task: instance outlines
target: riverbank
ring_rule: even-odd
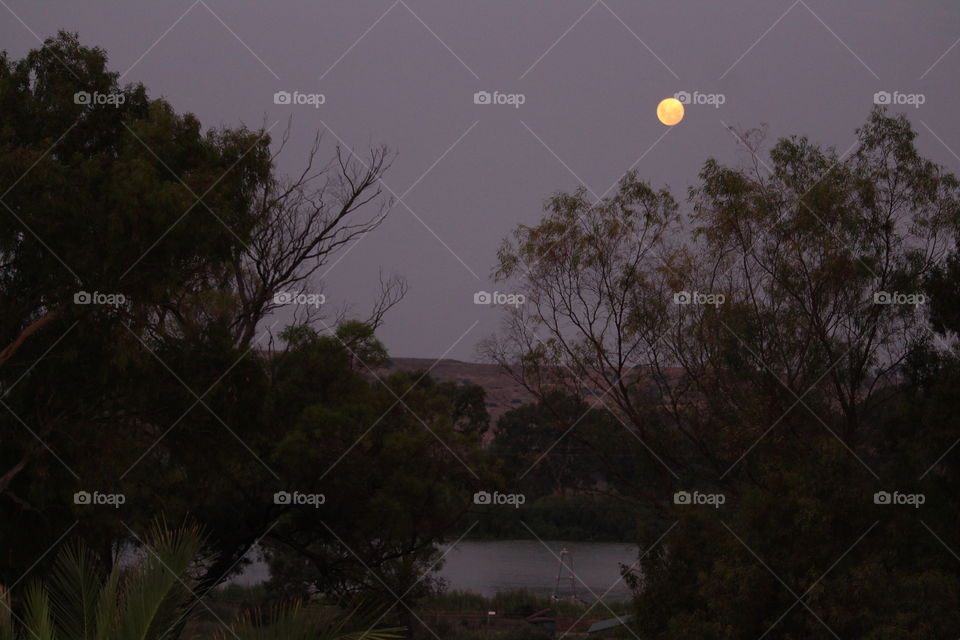
[[[527,496],[527,501],[519,508],[511,508],[497,505],[473,510],[465,519],[475,523],[467,539],[493,541],[533,539],[571,540],[585,542],[631,543],[635,540],[638,510],[618,500],[582,494],[569,496],[553,495],[535,497]]]
[[[416,606],[414,620],[425,628],[421,637],[438,637],[444,640],[537,640],[549,638],[551,629],[571,640],[584,640],[591,625],[603,620],[631,615],[632,603],[626,600],[605,606],[590,599],[579,601],[569,598],[555,599],[524,589],[500,591],[493,598],[465,591],[449,591],[426,598]],[[202,611],[188,629],[187,638],[204,638],[223,629],[219,620],[229,620],[259,610],[270,609],[271,598],[261,584],[252,586],[232,584],[216,589],[207,600],[208,608]],[[590,640],[604,640],[630,637],[627,628],[613,628],[602,636],[590,635]],[[332,607],[315,602],[308,606],[321,616]]]
[[[610,618],[629,616],[632,612],[632,602],[624,601],[605,606],[592,600],[579,601],[566,598],[557,600],[537,594],[525,589],[498,592],[494,597],[486,597],[471,592],[451,591],[424,600],[418,613],[425,624],[441,638],[455,640],[531,640],[550,637],[549,630],[555,628],[558,635],[573,639],[587,638],[587,631],[591,625]],[[614,638],[627,637],[627,629],[613,629],[602,638]]]

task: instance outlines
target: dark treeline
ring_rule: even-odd
[[[737,132],[747,159],[740,168],[706,161],[685,213],[669,191],[654,189],[629,172],[609,199],[592,203],[584,189],[551,197],[540,224],[520,227],[500,249],[498,276],[526,294],[527,304],[510,313],[502,333],[486,342],[485,353],[504,366],[560,419],[542,424],[594,453],[618,494],[636,502],[640,562],[624,574],[636,592],[638,633],[641,638],[849,637],[879,639],[947,637],[960,622],[960,550],[957,470],[958,410],[956,336],[960,323],[957,239],[960,189],[953,174],[918,155],[909,121],[877,108],[857,132],[858,143],[844,156],[797,136],[777,141],[763,154],[763,131]],[[620,427],[619,438],[563,420],[568,395],[604,408]]]
[[[5,207],[0,215],[0,333],[0,387],[0,584],[10,585],[16,610],[25,585],[48,572],[61,544],[82,542],[96,560],[96,574],[105,580],[124,554],[136,553],[159,517],[170,527],[193,524],[203,533],[192,594],[199,597],[244,567],[244,556],[258,544],[281,566],[303,563],[314,587],[346,606],[389,601],[394,593],[415,601],[432,583],[418,580],[438,556],[434,544],[450,534],[488,470],[481,459],[477,401],[423,377],[399,373],[382,380],[370,374],[387,356],[373,332],[406,289],[402,280],[386,278],[368,316],[347,317],[318,305],[298,305],[293,323],[270,332],[265,318],[291,299],[313,300],[310,277],[339,249],[380,225],[390,206],[378,181],[393,157],[381,147],[359,155],[338,147],[322,162],[318,140],[301,173],[289,178],[276,173],[269,133],[244,127],[203,130],[199,121],[135,85],[120,88],[103,51],[82,46],[74,35],[62,34],[20,60],[0,57],[0,189]],[[301,596],[306,587],[296,580],[277,587],[283,596]],[[78,91],[118,97],[105,104],[75,99]]]

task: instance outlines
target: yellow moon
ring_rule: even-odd
[[[668,126],[673,126],[679,123],[684,118],[684,106],[680,101],[674,98],[665,98],[657,105],[657,116],[661,123]]]

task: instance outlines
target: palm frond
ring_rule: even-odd
[[[356,632],[338,636],[330,640],[397,640],[405,637],[402,633],[405,629],[401,627]]]
[[[403,638],[402,632],[406,629],[400,627],[375,629],[369,628],[348,633],[343,632],[358,615],[360,607],[346,614],[339,614],[328,618],[320,637],[326,640],[393,640]],[[374,616],[379,608],[367,611]],[[359,626],[366,627],[364,623],[358,621]]]
[[[145,543],[146,559],[134,569],[124,590],[125,596],[118,623],[118,637],[123,640],[165,640],[176,637],[180,632],[184,605],[191,598],[192,581],[189,575],[189,570],[201,547],[201,536],[195,528],[184,528],[173,530],[156,527]]]
[[[231,627],[229,635],[222,630],[219,635],[219,640],[307,640],[311,638],[318,638],[312,624],[307,620],[303,610],[299,603],[288,605],[281,605],[270,611],[266,618],[263,612],[259,610],[241,616],[237,622]]]
[[[4,587],[0,585],[0,640],[14,640],[15,634],[10,596],[9,591]]]
[[[68,547],[63,551],[52,569],[50,577],[46,582],[52,615],[58,635],[71,640],[94,640],[95,634],[97,598],[102,589],[93,558],[84,548]]]
[[[198,529],[186,527],[174,530],[158,525],[144,540],[144,559],[127,572],[114,567],[104,583],[99,579],[94,555],[79,547],[69,547],[62,551],[46,581],[30,583],[24,593],[24,617],[22,621],[12,613],[10,593],[0,585],[0,640],[176,640],[181,637],[189,615],[195,581],[190,575],[202,546],[202,537]],[[349,614],[293,603],[275,608],[266,616],[259,612],[243,615],[233,626],[218,633],[219,640],[400,640],[403,628],[345,632],[348,627],[365,627],[356,610]]]
[[[113,637],[119,623],[119,616],[120,612],[118,599],[120,583],[120,567],[115,565],[103,586],[97,599],[96,610],[96,627],[95,640],[108,640]]]
[[[318,619],[317,615],[312,615],[298,603],[290,605],[282,605],[272,610],[266,621],[261,611],[243,616],[230,630],[230,634],[221,631],[217,640],[397,640],[403,638],[403,628],[395,628],[359,631],[345,633],[344,631],[357,612]]]
[[[24,636],[32,640],[55,640],[57,636],[52,617],[49,598],[46,589],[38,582],[33,582],[27,587],[25,595],[25,620],[26,630],[29,635]]]

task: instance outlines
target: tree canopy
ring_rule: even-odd
[[[329,161],[321,162],[322,142],[318,136],[300,174],[284,176],[274,166],[287,138],[244,126],[204,129],[199,121],[138,85],[120,86],[103,50],[82,45],[75,34],[61,33],[20,60],[0,57],[0,305],[0,389],[0,584],[18,585],[22,576],[49,567],[49,550],[65,537],[84,542],[104,578],[139,545],[139,537],[160,513],[170,522],[195,521],[204,531],[196,589],[200,595],[244,567],[247,554],[259,547],[313,562],[316,585],[343,597],[400,589],[421,578],[437,544],[464,512],[484,471],[478,440],[487,421],[482,390],[435,384],[430,377],[400,374],[384,379],[373,371],[389,357],[375,333],[384,315],[406,292],[402,279],[383,278],[380,296],[367,317],[352,317],[321,304],[296,306],[292,324],[272,331],[268,316],[300,294],[323,290],[313,277],[338,250],[379,226],[390,209],[379,182],[393,156],[386,148],[372,148],[365,156],[334,146]],[[110,100],[76,98],[97,93]]]
[[[510,312],[501,331],[483,349],[546,404],[556,403],[558,389],[607,410],[621,422],[620,442],[610,453],[639,444],[638,473],[621,492],[651,517],[640,518],[639,564],[626,573],[637,595],[637,632],[643,638],[848,637],[884,639],[945,637],[957,626],[960,567],[950,549],[960,548],[955,444],[960,434],[955,416],[956,236],[960,218],[960,185],[954,175],[918,154],[909,120],[877,108],[858,132],[858,143],[846,154],[817,146],[804,137],[780,139],[764,155],[762,130],[739,133],[748,161],[736,168],[708,159],[684,211],[669,191],[654,189],[631,171],[613,196],[592,203],[583,189],[553,196],[539,224],[519,227],[500,250],[498,275],[526,295],[527,304]],[[561,438],[590,441],[575,427]]]

